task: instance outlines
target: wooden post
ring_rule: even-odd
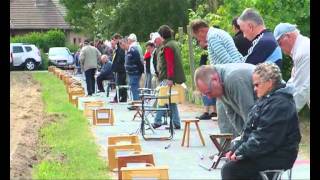
[[[179,40],[180,44],[183,44],[183,27],[179,27],[178,29],[179,35]]]
[[[187,27],[188,39],[189,55],[190,70],[191,74],[191,78],[192,86],[191,84],[192,92],[195,88],[193,87],[195,87],[194,82],[194,74],[195,70],[194,59],[194,55],[192,42],[192,38],[191,29],[189,25]]]

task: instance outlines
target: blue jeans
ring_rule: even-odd
[[[202,96],[202,99],[204,106],[215,106],[216,104],[216,98],[210,98],[206,96]]]
[[[128,75],[129,79],[129,85],[130,85],[133,98],[133,100],[139,100],[139,84],[141,76],[141,74],[139,75]]]
[[[181,127],[179,114],[178,110],[177,105],[176,103],[172,103],[170,107],[171,109],[172,114],[172,118],[174,126],[178,126]],[[162,123],[162,116],[164,116],[165,112],[166,111],[157,111],[156,116],[154,122],[156,124],[157,124],[161,125]],[[160,108],[165,108],[165,106],[157,106]]]

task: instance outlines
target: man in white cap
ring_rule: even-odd
[[[132,33],[128,36],[129,50],[132,46],[133,47],[137,48],[138,51],[140,56],[141,61],[143,62],[143,54],[142,49],[138,41],[137,42],[137,38],[135,34],[133,33]]]
[[[155,45],[155,49],[153,51],[151,55],[151,60],[150,60],[152,65],[151,66],[151,71],[155,70],[154,71],[152,79],[152,87],[153,89],[157,87],[159,83],[158,80],[157,60],[157,57],[159,52],[161,48],[162,43],[164,40],[160,35],[158,32],[154,32],[150,34],[150,42],[154,44]]]
[[[310,40],[308,37],[301,35],[299,31],[296,26],[289,23],[280,23],[275,27],[274,31],[274,35],[284,53],[288,55],[292,58],[293,62],[293,66],[291,74],[291,78],[288,80],[287,84],[293,85],[295,90],[293,95],[298,113],[305,105],[307,103],[310,108]]]

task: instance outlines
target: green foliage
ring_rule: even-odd
[[[50,31],[39,33],[41,32],[34,32],[28,33],[24,35],[19,35],[14,37],[10,37],[10,43],[29,43],[34,44],[39,48],[43,50],[44,52],[48,52],[48,49],[51,47],[55,47],[64,46],[65,44],[65,37],[64,33],[60,30],[54,30],[56,29],[52,30],[48,30]]]
[[[69,49],[71,53],[73,53],[77,52],[80,47],[78,47],[80,46],[76,44],[66,43],[66,45],[65,46]]]
[[[39,70],[48,70],[49,61],[48,56],[44,53],[42,49],[40,49],[41,55],[42,63],[39,67]]]
[[[69,103],[65,88],[62,82],[51,74],[45,73],[34,73],[33,76],[36,80],[40,82],[42,91],[42,97],[44,101],[46,114],[54,117],[55,122],[52,122],[41,129],[40,133],[42,148],[46,147],[50,149],[49,151],[45,149],[40,149],[39,153],[43,153],[47,156],[35,166],[33,168],[32,179],[111,179],[108,176],[108,169],[104,160],[99,155],[99,149],[95,142],[88,125],[88,121],[79,110]]]

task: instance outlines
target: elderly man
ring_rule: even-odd
[[[287,87],[282,81],[281,73],[279,67],[274,64],[266,63],[262,63],[256,67],[252,76],[252,82],[258,98],[259,98],[251,109],[248,116],[249,120],[239,141],[237,141],[230,151],[226,153],[226,156],[230,161],[223,165],[221,172],[222,179],[259,179],[259,171],[279,169],[291,169],[297,157],[299,145],[301,138],[299,127],[298,118],[292,94],[292,87]]]
[[[196,38],[199,44],[202,48],[207,46],[209,57],[210,64],[222,64],[229,63],[244,62],[241,60],[242,56],[237,49],[231,36],[225,31],[221,29],[210,27],[209,26],[205,21],[198,19],[197,20],[193,20],[190,24],[192,31],[193,36]]]
[[[255,65],[266,61],[268,62],[272,62],[276,64],[281,68],[282,66],[282,56],[281,49],[278,44],[274,37],[272,32],[265,28],[263,19],[257,11],[251,8],[247,8],[241,14],[237,21],[244,36],[246,38],[252,42],[252,46],[249,48],[248,53],[244,58],[245,63],[250,63]]]
[[[238,51],[232,38],[226,31],[214,27],[210,27],[204,20],[196,19],[198,20],[193,20],[190,24],[192,31],[193,36],[197,39],[199,46],[204,49],[208,49],[208,52],[210,64],[215,64],[238,63],[242,63],[242,56],[239,51]],[[219,100],[216,102],[216,98],[210,98],[203,96],[203,100],[205,107],[208,107],[210,105],[214,106],[217,104],[218,112],[218,117],[220,112],[224,111],[223,106]],[[210,117],[207,112],[196,118],[203,119],[210,119],[211,117]],[[219,122],[223,123],[227,120],[224,119]],[[209,109],[206,108],[206,111]]]
[[[173,30],[167,25],[163,25],[159,27],[158,33],[164,40],[158,55],[158,59],[157,68],[159,72],[159,76],[160,86],[172,86],[175,84],[183,84],[186,80],[182,64],[182,60],[181,53],[179,47],[177,43],[173,38]],[[181,129],[181,125],[180,120],[177,104],[172,102],[170,105],[172,115],[172,119],[173,123],[175,129]],[[157,113],[153,125],[152,123],[153,128],[157,128],[162,126],[162,117],[166,111],[157,111]]]
[[[97,82],[98,90],[101,92],[105,92],[102,81],[104,80],[114,81],[114,76],[112,70],[112,64],[109,60],[109,57],[105,54],[101,56],[102,67],[100,73],[97,77]]]
[[[292,58],[293,62],[293,67],[292,71],[291,76],[287,84],[293,85],[295,89],[293,96],[296,104],[296,108],[298,112],[304,107],[306,102],[310,108],[310,40],[308,37],[301,35],[299,31],[296,26],[288,23],[280,23],[275,27],[274,34],[278,42],[284,53],[288,55]]]
[[[151,55],[151,63],[154,65],[150,67],[153,75],[152,80],[152,89],[155,89],[159,84],[158,77],[159,73],[157,67],[157,61],[158,54],[161,48],[161,46],[164,40],[160,35],[158,32],[154,32],[150,34],[150,41],[155,45],[155,49],[153,51]]]
[[[101,54],[98,49],[93,46],[90,45],[88,40],[85,40],[84,42],[84,46],[81,50],[80,55],[80,62],[81,66],[85,73],[85,76],[87,88],[87,95],[90,96],[95,92],[95,74],[98,64],[98,62],[100,59]]]
[[[253,90],[252,81],[252,73],[255,67],[255,66],[250,64],[244,63],[228,63],[230,64],[208,65],[204,65],[199,67],[195,72],[194,81],[198,89],[202,94],[207,96],[211,98],[216,97],[221,103],[223,108],[218,108],[218,122],[219,128],[221,133],[233,133],[235,137],[240,135],[243,129],[244,125],[248,120],[248,116],[249,110],[254,103],[255,97]]]

